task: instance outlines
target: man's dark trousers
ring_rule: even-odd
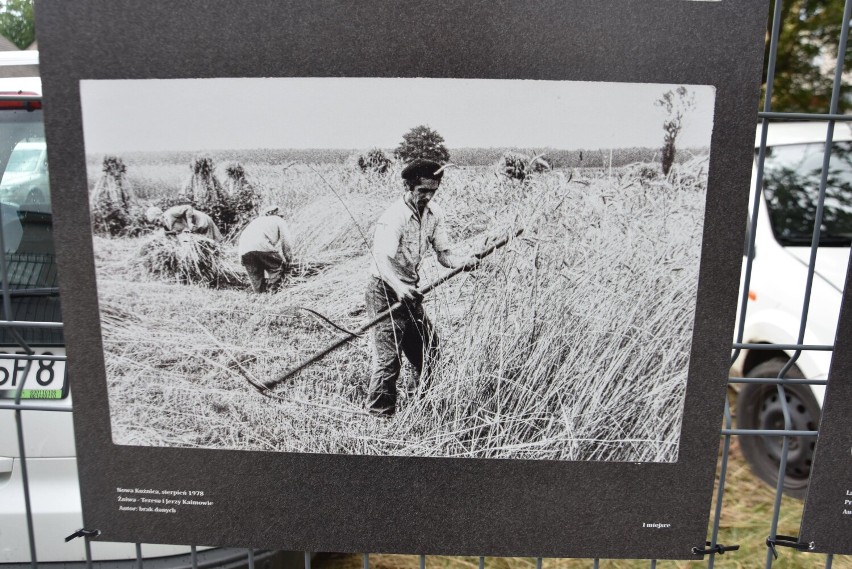
[[[284,264],[285,260],[281,254],[276,252],[251,251],[242,255],[241,261],[247,273],[254,292],[260,293],[268,291],[274,291],[281,285],[283,276]],[[269,279],[265,278],[265,271],[269,273]]]
[[[371,329],[373,344],[373,368],[368,391],[368,407],[374,412],[390,415],[394,413],[397,397],[397,382],[401,367],[401,356],[403,352],[419,374],[420,388],[424,392],[428,387],[430,378],[439,357],[439,341],[433,326],[425,314],[422,302],[407,302],[390,317],[382,321]],[[366,305],[368,313],[371,318],[387,310],[398,301],[398,297],[391,287],[378,278],[370,277],[366,293]]]

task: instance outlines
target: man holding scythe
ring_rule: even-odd
[[[366,309],[372,318],[390,308],[398,301],[402,301],[402,306],[372,328],[373,356],[373,367],[368,390],[367,408],[371,414],[387,417],[393,416],[396,409],[397,391],[396,383],[400,373],[402,353],[417,370],[421,390],[427,389],[439,355],[439,341],[435,329],[423,310],[422,295],[418,290],[420,264],[430,248],[436,252],[438,261],[445,267],[456,268],[465,266],[469,271],[479,264],[479,257],[461,258],[453,254],[441,209],[431,201],[437,191],[444,173],[444,167],[432,160],[416,159],[403,168],[402,175],[406,192],[385,210],[377,223],[372,250],[372,264],[366,294]]]
[[[374,352],[373,371],[370,382],[367,407],[371,414],[390,417],[395,413],[397,391],[396,386],[403,352],[419,372],[422,389],[426,388],[438,356],[438,338],[422,307],[423,296],[462,272],[476,270],[484,259],[522,234],[523,228],[513,229],[508,235],[488,245],[481,251],[464,259],[452,254],[441,211],[431,200],[435,195],[446,167],[432,161],[420,159],[408,164],[401,174],[407,191],[384,212],[377,224],[372,252],[372,267],[366,295],[366,304],[370,319],[355,331],[342,330],[345,334],[275,378],[264,382],[249,380],[252,385],[265,395],[274,397],[272,390],[342,346],[372,329]],[[430,247],[436,251],[439,262],[451,270],[429,283],[418,288],[420,263]]]

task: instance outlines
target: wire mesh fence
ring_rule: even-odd
[[[733,387],[758,384],[776,389],[783,419],[779,429],[752,429],[735,427],[731,405],[726,400],[716,495],[703,563],[713,568],[718,558],[736,545],[719,543],[724,511],[724,497],[729,478],[729,457],[735,437],[772,437],[778,446],[778,467],[774,499],[767,521],[765,559],[738,560],[737,564],[764,565],[769,569],[781,558],[791,555],[807,555],[808,545],[799,543],[797,537],[778,535],[782,498],[792,443],[818,437],[818,430],[795,428],[787,392],[790,386],[825,386],[827,380],[787,377],[804,352],[832,352],[834,345],[805,344],[829,178],[828,174],[836,124],[852,122],[852,115],[839,114],[844,74],[843,68],[852,12],[852,0],[846,0],[833,79],[830,108],[824,113],[785,113],[772,110],[772,94],[781,30],[783,1],[775,2],[770,38],[765,101],[757,117],[759,124],[759,143],[756,148],[755,177],[748,216],[749,226],[738,317],[732,352],[732,364],[746,351],[784,352],[790,355],[775,377],[730,377],[729,384]],[[787,344],[755,344],[746,342],[744,336],[755,255],[755,243],[766,164],[770,123],[785,121],[825,122],[826,126],[823,156],[804,290],[795,342]],[[58,291],[52,251],[39,254],[10,254],[0,257],[3,319],[0,323],[0,344],[8,346],[7,353],[0,353],[0,360],[15,360],[15,374],[27,377],[33,365],[65,360],[65,356],[36,353],[31,345],[61,344],[62,323],[49,321],[49,314],[57,314]],[[30,565],[35,569],[39,564],[32,511],[33,496],[29,481],[24,414],[34,412],[69,413],[71,406],[28,401],[23,398],[24,381],[17,384],[14,398],[0,402],[0,411],[13,411],[25,506]],[[253,569],[258,561],[267,557],[269,552],[233,550],[227,556],[209,560],[193,544],[190,549],[189,566],[193,568],[239,563]],[[85,565],[91,568],[94,564],[91,548],[92,533],[79,532],[73,535],[85,541]],[[136,566],[140,569],[150,562],[143,554],[142,544],[135,544]],[[312,553],[306,551],[300,557],[305,569],[312,566]],[[371,566],[371,553],[363,553],[361,561],[365,569]],[[834,556],[823,556],[825,567],[832,567]],[[0,248],[7,252],[4,232],[0,232]],[[420,555],[419,568],[425,569],[428,557]],[[598,568],[600,559],[587,560],[588,566]],[[534,561],[536,569],[541,569],[545,560],[539,558]],[[477,567],[483,569],[488,561],[480,556]],[[9,213],[0,210],[0,225]],[[651,559],[650,568],[658,563]],[[70,535],[76,528],[67,528]]]

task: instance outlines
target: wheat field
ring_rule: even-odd
[[[290,276],[283,291],[272,295],[253,295],[247,286],[216,289],[155,279],[141,270],[138,258],[149,237],[93,237],[113,439],[117,444],[295,452],[409,456],[658,462],[677,461],[697,284],[707,178],[707,156],[699,156],[676,166],[668,178],[647,175],[655,164],[634,164],[605,168],[557,168],[520,183],[501,178],[490,166],[459,166],[448,171],[435,199],[445,211],[451,238],[465,254],[522,227],[524,234],[490,257],[479,270],[456,277],[427,296],[425,306],[441,337],[442,356],[429,390],[399,401],[396,417],[388,421],[363,412],[372,353],[368,337],[360,337],[276,388],[274,400],[253,389],[248,380],[270,381],[341,334],[303,309],[316,309],[341,326],[353,330],[366,320],[364,300],[373,227],[382,210],[403,192],[397,170],[388,176],[366,175],[341,163],[300,163],[284,168],[265,163],[242,162],[266,204],[278,204],[294,235],[297,258],[324,268],[309,276]],[[177,193],[188,172],[170,163],[129,161],[128,174],[142,204]],[[431,255],[421,270],[421,284],[447,271]],[[234,243],[225,246],[225,259],[241,272]],[[404,365],[400,382],[413,381],[411,368]]]

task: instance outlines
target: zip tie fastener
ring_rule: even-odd
[[[90,538],[93,537],[98,537],[101,533],[100,529],[88,530],[90,529],[81,528],[65,538],[65,542],[69,542],[74,539],[82,537]]]
[[[799,542],[798,537],[780,535],[776,535],[776,538],[767,537],[766,542],[767,547],[771,550],[774,558],[778,558],[776,547],[789,547],[803,552],[812,551],[815,547],[814,542],[804,543]]]
[[[740,545],[725,546],[717,543],[716,545],[711,547],[711,542],[705,542],[705,548],[693,547],[692,552],[693,554],[702,556],[710,554],[723,554],[727,551],[735,551],[739,549]]]

